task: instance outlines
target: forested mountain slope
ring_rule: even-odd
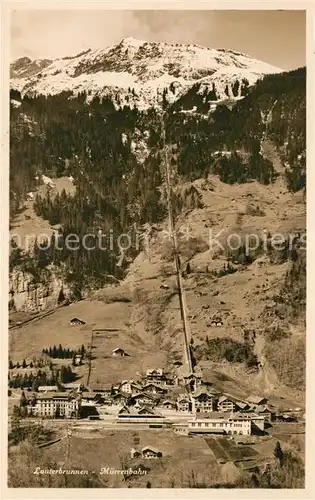
[[[260,153],[262,141],[267,137],[279,155],[286,171],[288,190],[295,191],[305,187],[305,68],[295,71],[265,76],[247,89],[247,95],[237,99],[231,95],[213,105],[213,86],[203,86],[204,102],[200,103],[200,87],[192,87],[174,102],[164,97],[160,106],[140,109],[135,105],[118,105],[114,96],[91,95],[88,89],[75,94],[63,91],[54,95],[32,95],[11,89],[10,207],[12,220],[21,209],[28,192],[33,193],[35,213],[52,225],[60,224],[59,238],[64,238],[71,233],[76,233],[82,238],[85,233],[100,231],[117,235],[127,233],[134,237],[134,225],[153,224],[164,220],[166,212],[162,150],[162,122],[165,128],[167,144],[171,145],[171,159],[175,184],[215,174],[226,184],[244,183],[256,180],[264,184],[273,183],[278,175],[271,161]],[[57,251],[36,249],[35,262],[27,269],[46,268],[50,265],[62,268],[66,279],[75,285],[77,295],[92,283],[94,287],[105,283],[108,275],[121,279],[127,266],[139,250],[133,247],[122,255],[115,242],[107,251]],[[52,178],[67,176],[74,180],[75,194],[40,192],[43,175]],[[29,262],[29,256],[14,250],[11,261],[11,269]],[[233,81],[234,94],[238,94],[238,85]],[[180,210],[185,210],[185,199],[180,202]]]

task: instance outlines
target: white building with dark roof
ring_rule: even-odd
[[[189,433],[214,434],[224,434],[247,435],[251,435],[252,431],[258,430],[263,432],[264,428],[264,417],[249,413],[233,412],[230,413],[226,412],[211,412],[213,413],[201,414],[196,414],[195,418],[189,421],[188,424]]]

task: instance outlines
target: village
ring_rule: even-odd
[[[63,330],[60,334],[56,331],[54,338],[55,345],[48,345],[53,337],[42,339],[33,356],[29,348],[23,351],[23,356],[16,354],[9,361],[9,428],[13,437],[17,432],[52,432],[55,437],[40,444],[61,461],[77,457],[76,450],[82,447],[88,451],[85,462],[88,469],[96,462],[92,450],[101,455],[102,466],[123,468],[143,466],[150,468],[150,481],[169,483],[171,479],[162,479],[164,466],[175,473],[180,466],[180,458],[197,470],[203,460],[219,474],[225,474],[225,466],[233,479],[243,471],[262,471],[273,462],[275,447],[279,439],[282,446],[293,439],[299,447],[303,439],[305,426],[304,407],[297,407],[298,402],[267,394],[255,386],[255,392],[248,386],[247,391],[221,386],[211,373],[200,366],[192,365],[187,344],[183,343],[183,355],[170,358],[159,365],[155,355],[144,364],[140,349],[136,348],[131,337],[112,322],[94,324],[91,316],[78,314],[71,319],[67,308],[62,308],[59,313]],[[25,325],[18,325],[14,331],[21,332]],[[56,343],[67,339],[67,345]],[[121,460],[129,466],[121,467]]]
[[[44,419],[62,419],[97,420],[118,427],[129,424],[135,427],[139,425],[158,428],[166,427],[171,428],[175,434],[182,435],[200,434],[229,435],[264,435],[272,422],[294,422],[301,416],[299,407],[283,414],[263,396],[250,396],[244,401],[217,391],[210,381],[204,380],[200,373],[185,373],[181,366],[176,368],[180,375],[168,373],[159,368],[147,370],[145,375],[137,380],[122,380],[118,385],[104,384],[91,384],[90,386],[77,382],[66,383],[61,386],[39,385],[36,392],[28,389],[29,396],[24,394],[22,406],[26,407],[25,418],[37,417]],[[123,349],[118,347],[111,352],[114,357],[128,355]]]

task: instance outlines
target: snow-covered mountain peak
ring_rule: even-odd
[[[282,72],[282,70],[241,53],[225,49],[215,49],[189,44],[154,42],[149,42],[126,36],[117,44],[101,49],[84,51],[77,55],[43,62],[23,60],[22,70],[16,69],[17,61],[12,66],[12,87],[30,94],[57,94],[63,91],[70,91],[75,94],[84,91],[91,95],[109,96],[118,95],[120,103],[143,108],[160,104],[162,93],[171,88],[171,94],[168,99],[173,102],[198,83],[202,84],[204,89],[208,89],[216,94],[216,99],[237,98],[242,96],[242,84],[252,85],[265,74]],[[236,95],[230,90],[237,80],[238,82]],[[29,75],[26,68],[30,69]]]

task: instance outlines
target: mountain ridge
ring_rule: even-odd
[[[97,50],[88,49],[76,55],[50,60],[46,59],[34,61],[25,58],[15,61],[11,66],[11,88],[18,90],[24,95],[55,95],[64,91],[69,91],[75,95],[88,89],[90,96],[111,97],[119,91],[122,105],[126,104],[143,109],[153,106],[161,106],[165,98],[170,102],[174,102],[199,82],[210,91],[215,91],[217,101],[228,98],[237,99],[244,96],[244,87],[252,85],[266,74],[281,73],[283,70],[236,51],[224,49],[213,49],[198,45],[158,42],[148,42],[130,37],[126,37],[116,44]],[[239,84],[239,92],[235,96],[231,89],[237,80]],[[22,67],[17,72],[15,68],[19,62]]]

